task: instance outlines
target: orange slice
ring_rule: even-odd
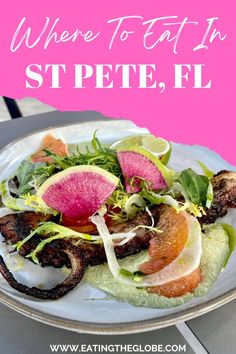
[[[161,214],[158,226],[162,232],[153,239],[151,240],[149,250],[150,260],[142,264],[139,268],[143,273],[149,275],[158,272],[176,259],[179,255],[185,246],[188,238],[189,229],[188,226],[188,221],[186,217],[186,213],[182,212],[177,213],[172,207],[164,206],[161,209]],[[199,267],[190,274],[186,276],[162,285],[152,287],[148,289],[149,292],[168,297],[173,297],[182,296],[188,292],[192,292],[198,285],[201,281],[201,273]]]
[[[151,293],[152,293],[164,296],[169,298],[172,297],[177,297],[182,296],[189,292],[193,292],[198,285],[202,280],[201,272],[199,266],[197,269],[193,271],[190,275],[187,276],[160,286],[152,287],[147,290]]]
[[[158,236],[154,238],[150,241],[149,253],[151,260],[147,262],[140,266],[140,271],[146,274],[152,274],[160,270],[173,261],[180,253],[184,247],[186,243],[188,236],[188,221],[186,218],[185,213],[181,212],[177,213],[172,207],[166,206],[161,206],[161,215],[158,223],[158,227],[162,232],[158,234]]]

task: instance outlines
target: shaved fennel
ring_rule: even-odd
[[[42,223],[40,226],[35,229],[25,238],[17,243],[16,246],[17,250],[18,250],[28,241],[35,235],[42,235],[44,236],[49,235],[56,234],[61,237],[58,238],[78,238],[86,240],[94,240],[94,236],[90,236],[89,234],[85,234],[74,231],[68,228],[50,221],[48,222]]]
[[[149,287],[162,285],[188,275],[194,271],[199,266],[202,252],[201,241],[201,229],[197,219],[187,214],[189,225],[189,234],[188,239],[184,248],[175,260],[160,271],[150,275],[140,276],[137,277],[135,273],[132,273],[127,270],[121,268],[117,260],[112,240],[104,219],[101,215],[95,215],[90,219],[96,226],[103,241],[109,268],[114,278],[128,285],[131,285],[137,287]]]
[[[2,203],[9,209],[11,209],[15,211],[32,211],[39,212],[47,214],[51,214],[55,215],[59,213],[53,209],[48,207],[44,202],[40,196],[34,195],[26,194],[28,195],[23,195],[19,197],[15,198],[11,196],[9,188],[9,181],[5,180],[0,183],[0,192],[2,200]]]
[[[26,206],[24,200],[20,198],[13,198],[10,193],[8,184],[10,183],[6,180],[5,180],[0,183],[0,192],[2,200],[2,202],[7,208],[19,211],[24,210],[32,211],[33,210],[32,207]]]
[[[37,254],[38,252],[42,251],[46,244],[58,239],[72,239],[90,241],[94,242],[98,241],[98,242],[102,241],[102,237],[98,235],[91,235],[83,233],[78,232],[64,226],[57,224],[53,222],[49,221],[49,222],[42,223],[39,227],[34,230],[24,239],[18,242],[15,246],[17,250],[18,250],[35,235],[43,236],[44,238],[38,245],[33,252],[27,255],[27,258],[32,258],[35,263],[38,263]],[[119,246],[124,244],[137,235],[132,229],[131,231],[124,233],[115,233],[111,235],[111,240],[122,240],[115,245]]]
[[[16,213],[18,212],[16,211],[17,212],[11,211],[13,210],[6,207],[2,207],[1,209],[0,207],[0,218],[2,218],[2,217]]]

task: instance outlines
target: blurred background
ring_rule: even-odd
[[[32,98],[26,98],[19,100],[4,99],[3,97],[0,97],[0,122],[6,121],[11,119],[12,114],[18,116],[20,114],[25,117],[36,114],[43,113],[55,110],[54,108],[39,101],[39,100]]]

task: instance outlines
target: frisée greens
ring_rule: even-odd
[[[22,162],[15,173],[9,179],[0,182],[0,191],[3,215],[16,212],[33,212],[26,217],[35,217],[34,212],[48,215],[44,220],[40,214],[37,221],[27,236],[16,243],[13,247],[24,254],[26,243],[33,245],[24,256],[39,265],[44,247],[46,256],[48,250],[70,244],[71,248],[80,245],[80,250],[92,249],[95,256],[99,251],[105,257],[101,262],[107,261],[107,266],[115,281],[132,288],[141,288],[158,287],[173,282],[190,275],[195,271],[200,269],[204,239],[204,229],[197,218],[201,218],[211,206],[213,201],[212,173],[202,164],[205,175],[199,174],[189,168],[178,173],[164,166],[161,159],[148,150],[147,154],[136,145],[126,147],[124,151],[102,144],[94,132],[91,142],[67,150],[71,152],[65,156],[60,156],[48,147],[41,150],[44,154],[35,163],[30,157]],[[150,251],[153,238],[172,246],[182,231],[182,224],[184,229],[183,247],[174,259],[172,248],[170,262],[148,274],[142,267],[143,262],[139,263],[135,269],[131,269],[120,261],[119,247],[135,239],[123,249],[125,257],[149,247]],[[229,257],[235,245],[235,234],[229,226],[222,224],[218,234],[228,235]],[[147,243],[138,248],[137,244],[144,235],[147,239]],[[147,251],[145,257],[148,264],[152,257]],[[171,171],[171,178],[167,181],[167,176],[163,171]],[[142,175],[143,169],[141,160],[146,167],[147,173]],[[168,252],[164,249],[164,254],[161,259],[167,258]],[[172,240],[169,235],[173,229],[175,233]],[[141,228],[147,229],[148,233],[138,230]],[[225,246],[224,255],[225,263],[229,259],[225,257]],[[138,154],[137,161],[133,156]],[[119,153],[124,153],[121,159]],[[113,230],[119,230],[116,234]]]
[[[174,182],[166,190],[153,191],[148,183],[144,180],[140,180],[140,192],[130,194],[125,191],[124,180],[115,149],[112,149],[108,146],[101,143],[97,137],[95,132],[92,138],[90,145],[80,151],[79,145],[70,156],[61,157],[46,149],[45,153],[52,158],[52,162],[32,162],[29,158],[21,163],[16,172],[13,181],[17,180],[18,185],[14,197],[10,190],[8,181],[2,181],[0,185],[1,200],[4,206],[16,211],[25,211],[30,210],[43,213],[56,215],[58,211],[49,208],[37,194],[39,187],[50,177],[55,174],[72,166],[87,165],[93,165],[98,166],[118,177],[119,181],[117,188],[107,201],[108,213],[114,222],[121,222],[131,219],[138,213],[153,205],[166,204],[172,206],[177,211],[181,211],[186,210],[195,216],[199,217],[204,214],[204,207],[209,208],[213,199],[213,193],[211,183],[209,178],[198,174],[191,169],[187,169],[176,175]]]
[[[33,211],[47,214],[58,215],[57,211],[47,206],[41,197],[37,194],[37,190],[48,178],[57,173],[70,167],[82,165],[87,165],[98,166],[118,177],[119,181],[117,188],[106,202],[104,206],[105,212],[116,224],[134,218],[136,214],[145,210],[151,214],[148,209],[155,205],[166,204],[174,208],[177,212],[186,211],[196,217],[201,217],[204,213],[204,207],[209,208],[213,198],[213,194],[210,180],[208,177],[198,174],[191,169],[184,170],[180,174],[176,174],[174,181],[169,187],[163,190],[155,191],[151,189],[150,183],[140,178],[140,191],[136,193],[127,193],[124,182],[116,151],[101,143],[97,137],[95,132],[92,138],[91,143],[80,151],[80,147],[73,149],[73,153],[69,156],[61,157],[46,149],[44,153],[52,158],[51,162],[32,162],[29,158],[21,163],[16,172],[13,181],[17,180],[17,188],[13,195],[9,187],[9,181],[2,181],[0,184],[1,199],[4,206],[14,211]],[[94,242],[102,242],[101,236],[93,236],[71,230],[71,229],[53,222],[46,222],[33,231],[22,241],[17,244],[17,250],[32,237],[36,234],[45,238],[39,244],[33,253],[29,255],[35,262],[38,262],[36,254],[48,243],[61,238],[81,239]],[[123,244],[136,235],[134,229],[133,232],[127,234],[121,237]],[[136,176],[133,181],[140,177]],[[140,227],[145,227],[145,225],[140,225]]]

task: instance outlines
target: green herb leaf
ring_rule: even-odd
[[[121,268],[119,272],[119,275],[123,276],[127,278],[129,278],[137,282],[140,282],[142,279],[144,275],[143,273],[139,271],[131,272],[129,270],[122,268]]]
[[[29,184],[32,180],[32,176],[34,175],[35,168],[36,169],[45,165],[44,163],[33,163],[32,161],[28,160],[24,160],[20,165],[17,170],[15,174],[19,183],[18,192],[19,196],[21,194],[25,194],[33,191],[33,186]]]
[[[198,160],[197,162],[200,166],[202,168],[203,172],[205,175],[206,176],[210,179],[216,174],[211,170],[202,162]]]
[[[125,277],[129,278],[133,278],[134,274],[131,272],[125,269],[121,268],[119,272],[119,274]]]
[[[208,195],[209,180],[206,176],[200,175],[195,172],[191,169],[190,168],[181,172],[180,177],[179,175],[178,181],[184,188],[188,196],[193,203],[197,205],[206,206],[207,201],[208,199]]]

